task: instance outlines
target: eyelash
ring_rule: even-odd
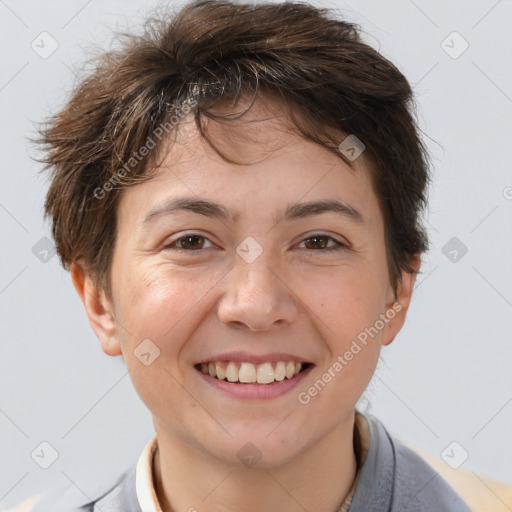
[[[320,249],[309,249],[310,251],[321,252],[329,252],[342,250],[348,248],[348,245],[343,243],[328,235],[320,233],[315,233],[303,239],[300,243],[310,240],[314,238],[325,238],[334,242],[336,244],[328,248]],[[198,253],[204,249],[186,249],[174,247],[174,245],[181,241],[191,237],[200,238],[207,240],[209,239],[202,235],[195,233],[191,233],[181,237],[166,245],[163,249],[170,249],[182,253]]]

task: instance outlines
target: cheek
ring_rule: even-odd
[[[304,400],[311,400],[318,409],[336,409],[338,421],[354,406],[366,388],[373,374],[378,361],[381,347],[382,329],[374,327],[383,311],[382,291],[375,289],[375,283],[368,279],[356,278],[352,277],[339,278],[339,283],[331,283],[330,293],[322,297],[311,295],[309,299],[311,304],[316,306],[314,310],[318,315],[317,327],[325,343],[327,357],[321,363],[318,369],[317,378],[311,387],[302,389]]]
[[[192,333],[200,321],[204,308],[208,306],[209,294],[220,279],[215,276],[180,271],[165,263],[146,268],[133,269],[125,274],[125,280],[117,299],[118,307],[116,313],[122,326],[119,333],[128,352],[145,339],[150,339],[157,345],[163,354],[176,354]]]
[[[327,393],[323,393],[319,403],[323,402],[327,408],[330,403],[336,403],[340,406],[349,404],[353,406],[370,380],[379,358],[383,330],[379,316],[385,312],[385,299],[387,287],[387,274],[378,266],[366,267],[347,269],[320,281],[308,291],[306,304],[316,313],[318,329],[321,333],[328,351],[328,357],[322,362],[320,374],[324,376],[326,381],[332,382]]]
[[[156,266],[150,269],[138,268],[118,275],[118,283],[123,282],[123,286],[118,287],[116,313],[119,325],[118,331],[125,363],[138,395],[152,413],[159,417],[169,408],[173,410],[176,420],[181,420],[181,412],[191,400],[179,384],[183,379],[179,356],[186,341],[195,327],[191,321],[195,316],[188,313],[195,312],[204,292],[191,284],[194,280],[184,278],[175,273],[171,276],[169,269],[162,266]],[[190,407],[196,406],[191,402]]]
[[[302,295],[305,303],[323,323],[326,336],[334,345],[339,345],[342,349],[345,343],[355,337],[364,329],[374,324],[380,314],[384,312],[386,291],[386,276],[383,277],[381,273],[366,267],[340,270],[337,274],[332,274],[303,284],[304,288]],[[316,285],[312,286],[313,281]]]
[[[171,328],[174,319],[180,316],[186,307],[187,295],[185,295],[185,300],[178,300],[185,292],[177,283],[170,280],[160,279],[158,275],[141,275],[138,279],[136,274],[132,274],[124,283],[120,293],[121,297],[118,301],[118,317],[127,331],[137,338],[145,337],[157,340],[165,330]]]

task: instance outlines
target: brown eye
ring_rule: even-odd
[[[305,240],[306,246],[307,248],[312,249],[322,249],[326,248],[327,244],[327,239],[329,238],[325,236],[321,236],[319,237],[315,236]]]
[[[319,250],[323,250],[322,252],[333,250],[341,249],[346,247],[346,245],[340,242],[329,236],[319,234],[307,238],[302,241],[301,244],[305,244],[305,249]]]
[[[189,250],[199,250],[203,248],[206,238],[200,235],[188,235],[178,239],[171,244],[170,247],[177,246],[178,249]]]

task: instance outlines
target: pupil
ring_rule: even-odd
[[[184,245],[189,247],[192,246],[192,249],[197,248],[193,246],[196,246],[198,244],[198,240],[202,237],[195,235],[193,235],[185,237],[184,241]]]
[[[313,237],[309,239],[311,240],[309,241],[313,241],[314,248],[315,247],[319,247],[324,248],[325,246],[325,238],[327,237]]]

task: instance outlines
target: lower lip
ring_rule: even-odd
[[[202,379],[209,385],[235,398],[249,400],[265,400],[275,398],[285,394],[293,389],[309,374],[313,367],[312,365],[291,379],[286,378],[281,381],[275,381],[271,384],[256,384],[234,383],[224,380],[220,380],[202,372],[196,368],[194,368],[199,374]]]

